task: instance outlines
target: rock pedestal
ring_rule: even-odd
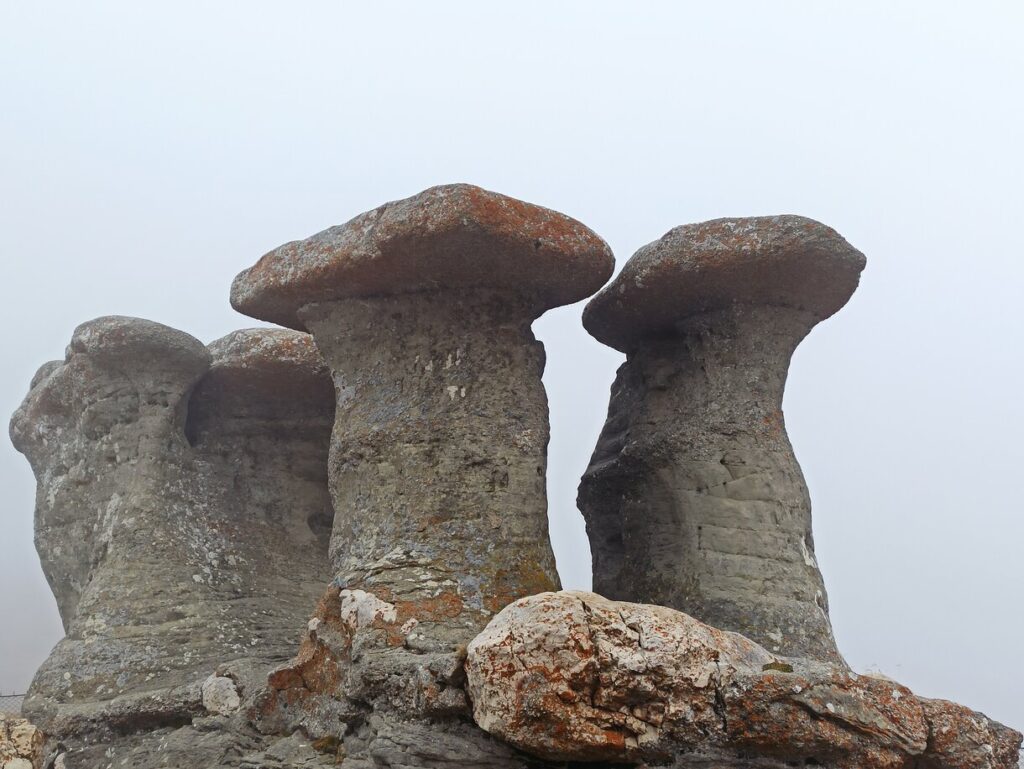
[[[530,323],[548,308],[582,299],[601,285],[611,272],[612,257],[605,243],[583,225],[563,215],[467,185],[451,185],[388,204],[300,242],[285,244],[236,278],[231,303],[245,314],[311,331],[333,372],[338,399],[329,475],[336,516],[331,551],[345,616],[359,626],[380,622],[387,642],[425,651],[451,650],[469,640],[498,609],[516,598],[558,585],[547,533],[545,476],[548,435],[547,402],[541,382],[543,349],[530,332]]]
[[[595,590],[611,598],[672,606],[717,627],[737,631],[777,652],[840,661],[830,626],[825,588],[814,556],[809,495],[785,430],[781,405],[788,367],[794,349],[815,324],[841,308],[855,288],[865,259],[834,231],[812,220],[792,216],[720,220],[681,227],[637,252],[614,281],[589,302],[583,323],[596,338],[628,354],[613,385],[607,422],[580,487],[579,504],[585,516],[593,554]]]
[[[1012,769],[1021,735],[952,703],[921,699],[893,681],[853,675],[836,652],[811,537],[808,495],[783,427],[781,403],[789,357],[812,325],[841,308],[855,288],[864,258],[825,226],[797,217],[725,220],[680,228],[638,253],[584,314],[590,333],[628,354],[613,391],[609,419],[581,488],[599,590],[690,610],[610,601],[590,593],[560,593],[547,531],[545,481],[548,428],[543,349],[529,327],[546,309],[586,298],[610,276],[613,257],[598,235],[564,215],[470,186],[432,188],[271,252],[234,281],[231,304],[243,312],[290,328],[236,331],[206,347],[185,333],[135,318],[103,317],[76,329],[65,360],[44,365],[11,423],[11,437],[37,475],[36,542],[68,633],[35,676],[24,710],[46,733],[0,720],[0,769],[156,769],[173,765],[230,769],[481,769],[592,769],[622,765],[735,769]]]

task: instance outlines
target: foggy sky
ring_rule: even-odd
[[[1024,260],[1021,251],[1024,108],[1022,101],[1024,6],[1016,2],[821,2],[215,3],[12,2],[0,4],[0,410],[13,413],[39,364],[60,357],[77,323],[105,314],[137,315],[180,328],[206,341],[254,323],[228,307],[230,279],[268,250],[434,184],[465,181],[562,211],[582,220],[609,241],[621,265],[636,249],[679,224],[724,216],[799,213],[832,225],[869,258],[859,290],[847,307],[812,333],[796,352],[785,400],[787,426],[812,494],[817,549],[840,647],[856,670],[878,669],[925,695],[955,699],[1019,728],[1024,725],[1022,494]],[[589,552],[574,493],[605,416],[610,381],[621,356],[585,335],[578,305],[551,312],[534,325],[547,348],[552,434],[548,483],[552,537],[565,587],[589,588]],[[61,632],[58,617],[32,545],[33,479],[27,462],[4,441],[0,447],[0,691],[22,690]]]

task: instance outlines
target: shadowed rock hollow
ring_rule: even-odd
[[[543,350],[529,326],[543,311],[593,295],[612,274],[612,252],[593,231],[563,214],[467,185],[448,185],[388,204],[269,253],[235,280],[230,300],[239,311],[289,328],[239,330],[209,345],[150,321],[109,316],[77,328],[65,360],[44,365],[11,423],[11,437],[36,472],[36,543],[68,633],[37,673],[25,708],[46,735],[33,737],[31,765],[67,769],[186,767],[396,769],[539,769],[634,766],[877,769],[1011,769],[1021,735],[952,703],[921,699],[894,682],[851,674],[834,646],[811,536],[809,498],[783,427],[780,405],[789,358],[804,334],[843,305],[856,286],[864,258],[828,227],[797,217],[725,220],[678,228],[641,251],[588,307],[583,321],[592,334],[629,355],[613,390],[609,419],[581,488],[599,591],[655,606],[560,591],[548,537],[545,486],[548,423]]]

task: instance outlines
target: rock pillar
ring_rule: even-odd
[[[584,324],[596,338],[628,354],[613,385],[608,418],[580,487],[579,503],[586,519],[594,563],[594,590],[610,598],[663,605],[679,609],[711,625],[738,632],[779,653],[840,661],[829,622],[826,592],[814,554],[809,495],[785,429],[781,406],[791,353],[814,325],[841,308],[855,288],[865,259],[830,228],[799,216],[720,220],[677,228],[636,253],[613,283],[592,300],[584,313]]]

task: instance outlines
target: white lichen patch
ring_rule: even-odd
[[[208,676],[202,686],[202,702],[205,709],[212,713],[220,715],[229,715],[237,711],[240,706],[240,697],[236,686],[233,680],[227,677],[215,675]]]
[[[340,613],[342,620],[352,628],[356,629],[361,626],[367,626],[379,619],[390,624],[397,620],[397,610],[393,604],[380,600],[374,595],[359,589],[353,590],[344,589],[340,591]]]
[[[801,537],[799,543],[801,552],[805,565],[817,569],[818,566],[814,557],[807,545],[805,537]]]

